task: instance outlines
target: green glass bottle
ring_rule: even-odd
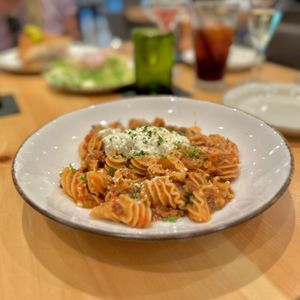
[[[134,46],[135,76],[136,74],[136,89],[138,94],[169,94],[172,90],[172,69],[174,62],[174,37],[172,32],[160,30],[161,29],[146,27],[148,28],[137,28],[133,29],[132,35]]]

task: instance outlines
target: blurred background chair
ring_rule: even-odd
[[[271,41],[267,50],[267,60],[287,66],[295,68],[300,69],[300,1],[290,1],[290,4],[286,8],[282,19],[272,40]]]

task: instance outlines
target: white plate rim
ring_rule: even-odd
[[[13,182],[17,191],[19,194],[27,204],[40,213],[48,218],[61,224],[74,229],[78,229],[83,231],[116,238],[120,238],[134,240],[175,240],[186,239],[206,235],[224,230],[238,225],[244,223],[262,213],[274,204],[282,196],[289,186],[293,176],[295,167],[293,154],[287,141],[283,135],[275,129],[262,120],[248,113],[238,109],[204,100],[197,100],[213,106],[221,106],[225,109],[233,110],[245,115],[262,123],[281,138],[288,151],[290,163],[289,172],[283,184],[274,196],[267,202],[264,205],[253,211],[244,217],[225,224],[197,232],[181,232],[176,235],[169,233],[162,235],[152,234],[147,236],[134,233],[114,232],[104,230],[97,228],[90,227],[78,224],[55,215],[40,207],[26,195],[18,181],[16,174],[16,164],[19,152],[27,141],[39,131],[44,128],[51,125],[52,122],[71,114],[81,111],[87,110],[91,107],[109,105],[113,103],[128,101],[135,99],[148,97],[146,96],[138,96],[136,97],[131,97],[126,99],[120,98],[113,101],[109,101],[95,105],[91,105],[86,107],[77,109],[59,116],[47,122],[29,135],[22,143],[17,150],[12,163],[11,171]],[[188,101],[195,101],[195,99],[180,97],[176,97],[172,96],[173,98]],[[159,98],[162,96],[147,96],[153,98]]]
[[[269,125],[271,127],[275,128],[280,132],[284,133],[290,136],[296,136],[300,135],[300,127],[292,127],[288,126],[288,122],[285,126],[281,125],[281,126],[271,123],[273,122],[268,122],[260,118],[254,114],[243,110],[238,107],[234,102],[237,102],[234,100],[230,99],[231,95],[239,92],[239,90],[247,89],[247,88],[251,89],[252,87],[250,86],[255,85],[261,87],[265,86],[266,88],[268,87],[271,89],[292,89],[290,90],[298,89],[300,92],[300,86],[290,83],[266,83],[254,82],[252,83],[248,83],[242,84],[239,86],[234,87],[226,92],[223,96],[223,104],[229,107],[237,109],[258,119]]]

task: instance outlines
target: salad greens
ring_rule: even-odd
[[[78,62],[70,60],[57,60],[53,63],[53,67],[48,71],[44,73],[45,79],[52,85],[58,87],[84,90],[103,89],[120,86],[132,83],[134,79],[133,68],[129,66],[126,60],[117,56],[110,56],[100,68],[88,68],[78,64]]]

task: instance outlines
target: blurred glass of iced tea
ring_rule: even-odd
[[[193,38],[195,54],[195,66],[198,85],[204,88],[214,88],[222,85],[224,74],[226,69],[226,65],[229,49],[232,43],[234,31],[238,16],[239,6],[237,2],[229,1],[200,1],[191,5],[191,16],[193,31]]]

